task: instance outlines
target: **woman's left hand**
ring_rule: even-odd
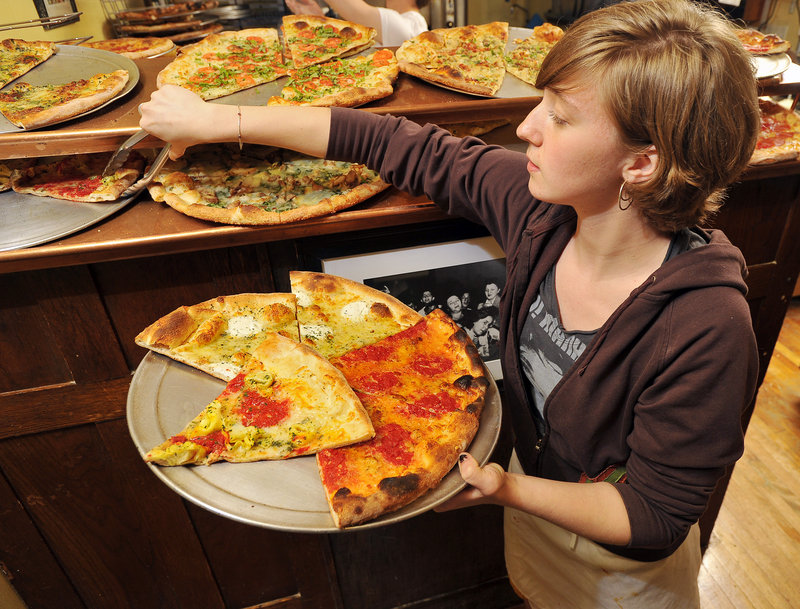
[[[507,475],[504,469],[497,463],[489,463],[482,468],[469,453],[463,453],[459,459],[459,470],[463,479],[469,486],[455,496],[436,507],[433,511],[442,512],[478,504],[495,503],[493,498],[506,482]]]

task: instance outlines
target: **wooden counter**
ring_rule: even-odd
[[[328,535],[299,534],[249,527],[215,515],[186,502],[152,475],[130,440],[124,413],[132,373],[145,353],[132,339],[141,329],[171,309],[226,293],[288,291],[288,270],[320,268],[321,258],[468,238],[485,234],[481,227],[445,216],[429,201],[390,189],[364,204],[336,215],[287,226],[250,228],[216,225],[186,217],[144,196],[101,223],[53,243],[0,254],[0,568],[31,608],[236,608],[251,607],[376,609],[380,608],[511,607],[518,604],[505,575],[502,546],[502,511],[493,506],[422,516],[383,528]],[[732,191],[716,222],[744,252],[750,269],[750,300],[764,375],[800,266],[800,163],[753,170]],[[0,136],[0,157],[109,150],[136,129],[136,106],[150,93],[157,65],[139,61],[143,75],[136,93],[103,115],[50,131]],[[515,123],[536,100],[477,100],[401,78],[397,95],[365,110],[411,114],[415,120],[447,122],[509,115]],[[706,541],[725,488],[723,480],[702,525]],[[511,447],[505,428],[494,458],[503,463]],[[486,136],[507,142],[513,138],[513,125]]]

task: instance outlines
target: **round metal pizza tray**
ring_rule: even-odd
[[[768,78],[780,75],[788,69],[792,63],[791,59],[788,54],[757,56],[752,57],[751,61],[755,69],[755,74],[757,79]]]
[[[1,91],[9,90],[18,82],[23,81],[36,86],[66,83],[81,79],[87,79],[99,73],[106,73],[121,69],[128,70],[129,79],[124,88],[112,99],[99,106],[77,116],[50,124],[42,128],[48,128],[60,123],[77,119],[96,112],[130,93],[139,81],[139,69],[133,60],[113,52],[87,47],[68,45],[56,45],[56,52],[48,59],[17,79],[6,85]],[[21,132],[25,130],[13,124],[0,114],[0,133]]]
[[[76,202],[8,191],[0,193],[0,251],[14,250],[50,242],[74,233],[97,223],[118,211],[135,199],[137,195],[110,202],[94,203]]]
[[[250,525],[286,531],[327,533],[342,531],[335,526],[329,511],[314,456],[304,456],[281,461],[265,461],[253,463],[234,463],[220,462],[207,466],[164,467],[148,464],[155,475],[182,497],[216,514]],[[222,391],[226,383],[161,355],[149,352],[137,367],[129,391],[127,405],[128,426],[134,443],[142,455],[179,431]],[[404,520],[429,510],[454,495],[466,486],[455,468],[447,474],[438,487],[401,509],[369,522],[345,529],[356,530],[383,526]],[[490,375],[490,384],[479,430],[468,450],[482,464],[487,462],[497,443],[501,421],[501,404],[496,384]]]

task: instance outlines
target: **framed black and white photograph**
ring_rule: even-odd
[[[434,308],[440,308],[470,335],[495,380],[503,379],[499,359],[499,295],[505,285],[505,256],[493,237],[479,237],[470,239],[321,259],[322,272],[351,279],[390,294],[422,315],[429,313]]]

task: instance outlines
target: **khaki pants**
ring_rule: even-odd
[[[641,562],[616,555],[592,541],[569,532],[562,528],[532,515],[510,508],[505,508],[505,544],[506,564],[512,586],[531,608],[540,609],[699,609],[699,593],[697,579],[701,562],[698,524],[692,527],[686,540],[672,555],[659,561]],[[509,470],[522,473],[517,457],[513,455]]]

